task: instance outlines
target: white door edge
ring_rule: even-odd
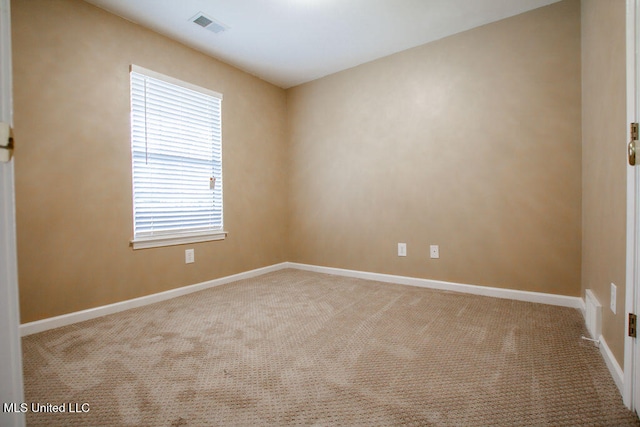
[[[636,195],[640,186],[640,166],[627,166],[627,223],[625,309],[625,314],[632,313],[637,313],[638,301],[638,271],[640,251],[638,234],[640,230],[638,226],[640,220],[639,199]],[[630,139],[629,123],[638,121],[638,95],[637,91],[638,83],[638,58],[636,50],[638,43],[638,12],[640,4],[640,0],[626,0],[626,20],[627,104],[627,135]],[[638,346],[638,340],[628,336],[628,330],[625,324],[624,361],[624,375],[622,395],[624,403],[629,409],[637,411],[640,407],[639,397],[640,383],[638,372],[640,352]]]
[[[14,181],[14,165],[12,161],[0,164],[0,403],[2,407],[0,414],[0,426],[25,426],[25,414],[17,411],[5,411],[5,402],[18,404],[24,402],[21,342],[19,332],[19,312],[15,212]],[[0,118],[3,122],[12,123],[12,102],[10,0],[0,0]]]

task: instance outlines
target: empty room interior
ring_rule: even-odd
[[[627,267],[627,13],[625,0],[539,1],[527,10],[449,34],[444,31],[431,41],[333,70],[314,67],[298,82],[205,51],[108,9],[127,2],[94,0],[11,0],[16,231],[26,420],[31,425],[636,425],[638,418],[624,399]],[[221,188],[220,229],[215,239],[135,247],[132,178],[132,75],[135,70],[149,71],[217,93],[221,99],[221,175],[211,179],[211,189]],[[186,20],[201,12],[228,25],[220,35],[188,23],[212,45],[243,30],[237,6],[226,11],[224,1],[182,3]],[[271,7],[291,8],[310,22],[358,5],[366,21],[367,1],[259,1],[266,17]],[[329,30],[321,39],[308,39],[308,59],[352,40]],[[370,27],[372,33],[390,33],[403,24],[390,18],[388,28]],[[249,37],[267,40],[272,34],[255,30]],[[403,1],[397,7],[413,7],[421,2]],[[285,25],[287,14],[270,25]]]

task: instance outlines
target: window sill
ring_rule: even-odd
[[[225,240],[227,233],[226,231],[216,231],[218,232],[213,232],[193,234],[188,235],[184,234],[180,235],[169,235],[139,238],[135,239],[130,242],[134,250],[151,248],[186,244],[219,240]]]

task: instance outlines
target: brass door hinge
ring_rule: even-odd
[[[628,336],[636,338],[637,317],[636,314],[630,313],[629,312],[628,319]]]
[[[11,135],[11,129],[8,123],[0,122],[0,162],[8,162],[11,158],[13,150],[13,139]]]
[[[630,141],[628,145],[628,158],[629,164],[633,166],[636,165],[636,152],[638,148],[638,141],[640,132],[639,124],[634,122],[630,124]]]

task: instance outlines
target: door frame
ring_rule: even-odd
[[[638,313],[637,308],[640,307],[638,285],[640,261],[640,197],[637,196],[640,189],[640,166],[631,166],[627,165],[627,223],[625,313]],[[626,0],[626,47],[627,129],[628,141],[630,138],[629,123],[639,121],[639,90],[638,65],[639,59],[637,51],[640,47],[638,17],[640,10],[640,0]],[[625,320],[624,365],[624,377],[622,395],[624,403],[628,408],[637,412],[640,411],[640,340],[628,337],[628,325]]]
[[[24,398],[21,342],[19,330],[19,310],[18,287],[15,208],[14,160],[7,163],[0,163],[0,344],[0,406],[0,426],[25,426],[25,414],[20,412],[4,412],[4,403],[23,403]],[[0,120],[12,124],[12,80],[10,0],[0,0]]]

